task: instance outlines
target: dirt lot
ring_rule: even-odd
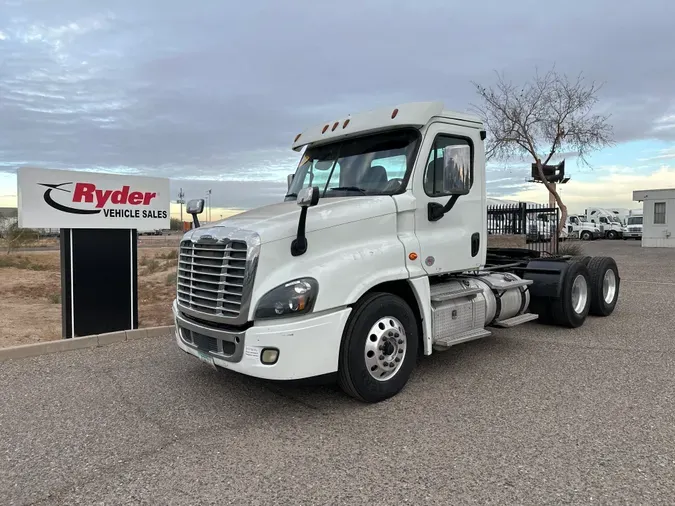
[[[33,343],[61,338],[60,263],[59,250],[7,252],[0,252],[0,276],[3,295],[0,299],[0,347]],[[160,241],[170,241],[165,237],[147,237],[159,244],[139,244],[139,324],[141,328],[171,324],[170,305],[174,297],[177,250],[177,238],[171,238],[174,246],[163,246]]]

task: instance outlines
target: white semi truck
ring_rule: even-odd
[[[586,220],[591,223],[596,224],[599,228],[603,236],[608,239],[614,240],[622,237],[623,233],[623,224],[615,213],[612,212],[603,208],[589,208],[585,210]]]
[[[179,248],[177,295],[173,305],[177,347],[214,367],[271,380],[293,380],[333,375],[345,393],[365,402],[379,402],[402,391],[418,359],[457,344],[491,335],[491,329],[512,327],[539,319],[541,323],[572,328],[582,326],[588,315],[609,316],[618,301],[620,280],[616,262],[610,257],[540,257],[538,252],[526,249],[487,248],[484,126],[477,117],[445,110],[441,102],[407,104],[357,114],[315,126],[296,136],[292,148],[303,152],[284,201],[244,212],[203,228],[197,220],[205,202],[201,198],[187,204],[196,226],[183,236]]]
[[[632,212],[627,216],[626,220],[626,224],[624,228],[623,239],[625,240],[629,238],[641,240],[642,236],[643,220],[642,210],[638,210],[637,212]]]

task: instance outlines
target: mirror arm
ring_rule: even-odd
[[[194,228],[199,228],[200,226],[199,220],[197,214],[195,213],[193,214],[192,214],[194,226]]]
[[[291,252],[292,256],[299,256],[305,253],[307,249],[307,240],[305,234],[305,228],[306,218],[308,207],[302,206],[300,212],[300,219],[299,217],[297,236],[291,243]]]
[[[453,208],[456,202],[461,195],[460,192],[452,195],[446,204],[442,205],[431,201],[428,205],[428,221],[436,221],[440,220],[443,216]]]

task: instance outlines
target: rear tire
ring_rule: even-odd
[[[365,295],[356,303],[345,328],[341,345],[338,369],[338,384],[345,393],[361,401],[372,403],[383,401],[399,393],[405,386],[415,365],[419,340],[417,323],[414,312],[402,298],[388,293],[377,292]],[[402,357],[397,363],[393,361]]]
[[[608,316],[612,314],[618,301],[620,281],[617,264],[612,257],[593,257],[589,263],[588,267],[591,278],[591,297],[590,314],[596,316]]]
[[[570,262],[577,261],[582,263],[587,266],[592,257],[590,256],[572,256],[569,260]]]
[[[562,282],[560,297],[551,300],[550,308],[551,319],[555,325],[571,328],[576,328],[581,326],[585,322],[590,310],[591,294],[591,278],[588,268],[580,261],[571,262]]]

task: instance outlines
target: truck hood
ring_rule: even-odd
[[[261,243],[267,243],[279,240],[296,237],[300,212],[300,208],[295,201],[272,204],[246,211],[218,222],[201,227],[184,234],[186,239],[203,235],[226,235],[237,230],[256,232],[260,237]],[[352,196],[348,197],[327,198],[321,199],[316,206],[308,208],[306,220],[306,233],[375,217],[396,213],[396,206],[392,196]]]

